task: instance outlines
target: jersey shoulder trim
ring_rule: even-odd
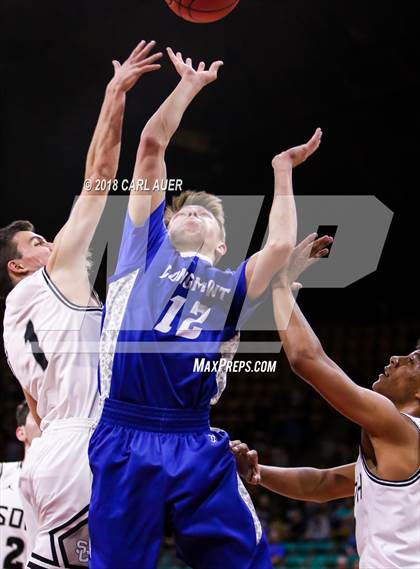
[[[0,465],[0,479],[1,479],[3,475],[5,476],[13,470],[18,470],[22,468],[22,461],[12,461],[10,462],[1,462]]]
[[[406,479],[405,480],[397,481],[383,479],[377,476],[371,472],[368,466],[365,458],[363,452],[362,448],[360,448],[360,454],[363,467],[365,472],[370,479],[371,480],[379,485],[395,487],[405,487],[411,485],[420,480],[420,466],[413,475]]]
[[[410,422],[414,424],[416,427],[420,435],[420,420],[420,419],[412,416],[407,413],[401,412],[402,416],[403,415],[410,420]],[[417,422],[418,420],[419,422]]]
[[[64,305],[73,310],[80,311],[98,312],[102,312],[103,307],[102,304],[98,307],[90,306],[84,306],[76,304],[67,299],[56,286],[51,279],[45,267],[42,270],[42,274],[45,281],[47,285],[53,293]],[[100,301],[94,290],[93,293],[96,301]]]

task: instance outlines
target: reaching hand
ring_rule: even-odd
[[[136,47],[126,61],[122,64],[116,60],[113,60],[114,72],[112,83],[120,88],[125,92],[129,91],[136,83],[142,74],[160,69],[160,64],[155,64],[155,61],[162,57],[162,53],[159,52],[149,56],[149,54],[155,46],[156,42],[151,40],[148,44],[143,39]]]
[[[230,441],[230,448],[236,459],[238,472],[240,476],[244,478],[248,483],[256,485],[260,484],[261,478],[258,462],[258,453],[254,450],[250,450],[247,444],[237,440],[233,441]]]
[[[191,58],[186,58],[185,63],[180,52],[174,53],[172,49],[168,47],[167,50],[168,55],[178,73],[182,78],[186,77],[195,81],[202,87],[216,80],[219,68],[223,65],[223,61],[216,61],[211,64],[208,70],[205,70],[205,64],[202,60],[196,69],[193,67]]]
[[[333,243],[333,237],[325,236],[317,239],[317,233],[312,233],[299,243],[294,249],[287,264],[276,276],[273,282],[273,287],[280,287],[297,285],[293,288],[298,289],[302,286],[295,282],[301,273],[302,273],[310,266],[316,262],[321,258],[326,256],[329,251],[328,247]]]
[[[320,144],[322,135],[321,129],[317,128],[314,134],[308,142],[304,144],[291,148],[275,156],[272,162],[274,168],[283,166],[285,165],[293,168],[299,165],[303,162],[316,151]]]

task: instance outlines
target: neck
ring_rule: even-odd
[[[35,272],[36,271],[29,271],[25,273],[18,276],[14,275],[10,275],[12,276],[10,277],[13,284],[13,288],[20,282]]]
[[[418,403],[416,402],[409,402],[411,403],[407,403],[396,405],[396,406],[399,411],[399,412],[408,414],[415,417],[419,417],[420,419],[420,407]]]
[[[180,244],[176,246],[176,250],[180,253],[188,253],[200,255],[210,260],[214,266],[215,262],[215,256],[214,251],[206,251],[204,243],[199,247],[189,244]]]

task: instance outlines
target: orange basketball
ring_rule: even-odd
[[[217,21],[223,18],[231,12],[236,7],[240,0],[165,0],[167,4],[173,12],[185,20],[195,23],[209,23]]]

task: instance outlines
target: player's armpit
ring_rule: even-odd
[[[29,408],[32,415],[38,427],[40,427],[41,421],[41,419],[37,413],[37,402],[27,391],[23,389],[23,392]]]
[[[308,467],[290,468],[273,467],[260,465],[261,481],[261,485],[270,490],[287,497],[297,500],[311,501],[320,503],[347,497],[352,497],[354,493],[355,463],[350,464],[328,469],[317,469]]]

